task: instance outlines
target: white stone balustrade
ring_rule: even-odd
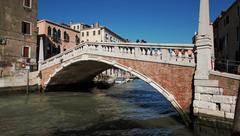
[[[80,45],[79,45],[72,49],[65,51],[64,52],[44,61],[41,64],[41,69],[43,69],[54,65],[60,63],[70,60],[85,54],[101,56],[106,56],[119,58],[126,59],[130,59],[142,61],[148,61],[162,63],[166,63],[178,65],[189,66],[195,66],[195,64],[193,50],[194,45],[190,44],[182,44],[184,45],[178,44],[145,44],[139,43],[141,44],[131,43],[84,43]]]

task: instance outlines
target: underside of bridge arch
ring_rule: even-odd
[[[95,77],[104,71],[112,67],[111,65],[105,63],[94,61],[80,61],[69,65],[66,67],[64,67],[53,75],[52,76],[48,83],[46,87],[46,90],[56,89],[56,90],[60,89],[64,87],[64,88],[73,86],[82,85],[89,83]]]
[[[180,114],[186,122],[190,121],[188,112],[189,113],[192,102],[192,81],[194,68],[190,67],[178,66],[166,64],[162,64],[150,62],[142,62],[131,60],[124,60],[113,58],[96,59],[90,58],[92,59],[83,60],[79,59],[69,63],[66,65],[59,65],[55,67],[49,68],[51,72],[48,72],[49,70],[42,71],[43,76],[42,83],[44,82],[47,88],[57,87],[62,86],[81,83],[86,83],[86,81],[91,81],[95,76],[108,69],[114,67],[118,68],[131,73],[132,74],[143,80],[153,87],[167,99]],[[50,78],[46,75],[51,74]]]

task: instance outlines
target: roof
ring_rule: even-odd
[[[58,26],[59,27],[63,27],[61,28],[67,29],[71,31],[73,31],[79,33],[79,31],[73,29],[65,25],[59,24],[45,19],[41,20],[36,23],[48,22],[47,23]]]
[[[239,3],[240,3],[240,0],[235,0],[235,2],[226,10],[224,10],[220,13],[222,14],[220,15],[215,19],[214,24],[218,23],[221,19],[225,17],[228,12],[235,6]]]
[[[114,36],[118,38],[118,39],[122,39],[121,40],[126,42],[126,39],[123,38],[114,32],[110,29],[104,26],[99,26],[101,27],[91,27],[82,29],[81,31],[84,30],[99,29],[105,29],[106,30]]]

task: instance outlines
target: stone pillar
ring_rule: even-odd
[[[170,54],[169,49],[162,49],[162,58],[165,62],[169,62],[170,58]]]
[[[43,37],[40,37],[40,41],[39,50],[39,56],[38,69],[39,71],[41,68],[41,64],[44,60],[44,55],[43,42]]]
[[[214,48],[215,50],[214,43],[214,35],[213,28],[213,24],[211,23],[210,27],[210,31],[211,43],[212,47],[211,48],[211,69],[214,70],[215,66],[215,52]]]
[[[196,41],[197,63],[195,77],[195,79],[208,79],[209,73],[210,68],[211,70],[211,58],[212,44],[210,28],[211,28],[210,24],[209,9],[209,0],[200,0],[200,9],[199,24],[198,33],[196,37]]]

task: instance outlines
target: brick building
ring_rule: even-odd
[[[221,15],[215,20],[213,24],[214,30],[214,39],[215,49],[216,65],[216,69],[218,70],[232,72],[236,72],[237,67],[240,63],[240,0],[236,0],[226,11],[222,11]]]
[[[52,22],[48,20],[40,20],[42,21],[38,21],[37,28],[38,26],[38,43],[40,39],[41,36],[43,38],[44,50],[44,59],[46,59],[58,54],[68,49],[74,48],[74,47],[80,43],[80,39],[78,35],[79,33],[79,32],[70,28],[70,27],[63,24],[59,24]]]
[[[0,15],[0,72],[0,77],[11,76],[18,74],[22,63],[29,63],[33,66],[36,66],[36,58],[37,28],[37,0],[0,0],[0,7],[1,10]]]

